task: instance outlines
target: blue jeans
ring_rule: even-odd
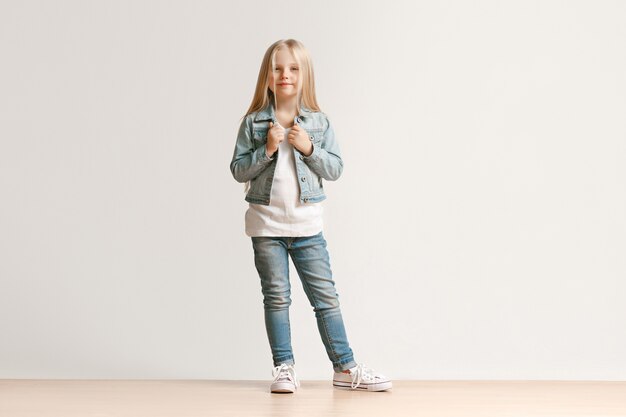
[[[302,237],[251,237],[254,251],[255,265],[260,277],[264,304],[265,324],[275,366],[284,363],[295,364],[292,350],[289,314],[289,307],[291,303],[288,259],[290,255],[299,276],[306,294],[315,312],[319,331],[328,356],[333,365],[333,369],[338,372],[357,366],[348,342],[340,309],[340,305],[332,276],[326,242],[321,231],[318,235]]]

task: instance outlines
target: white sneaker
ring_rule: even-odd
[[[273,371],[273,375],[274,379],[271,385],[270,391],[277,393],[294,393],[300,384],[297,378],[294,366],[283,363],[278,366],[274,367]]]
[[[336,372],[334,373],[333,382],[333,386],[338,389],[372,391],[381,391],[393,388],[392,387],[392,383],[390,379],[383,375],[378,373],[362,364],[358,364],[357,366],[350,369],[350,373]]]

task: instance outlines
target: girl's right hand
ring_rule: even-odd
[[[285,129],[279,124],[274,125],[270,120],[269,125],[266,146],[266,153],[271,157],[278,149],[280,141],[281,143],[284,139],[285,133]]]

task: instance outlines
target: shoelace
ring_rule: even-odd
[[[356,369],[351,371],[352,379],[351,388],[356,389],[360,384],[362,380],[371,381],[375,381],[376,377],[373,369],[367,367],[363,364],[357,364]]]
[[[299,388],[300,384],[297,378],[295,370],[293,366],[283,363],[278,366],[274,367],[273,371],[273,375],[274,379],[273,382],[277,382],[277,381],[282,379],[286,379],[294,383],[295,386]]]

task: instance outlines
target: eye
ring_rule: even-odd
[[[291,69],[296,71],[299,69],[297,67],[292,67]]]

